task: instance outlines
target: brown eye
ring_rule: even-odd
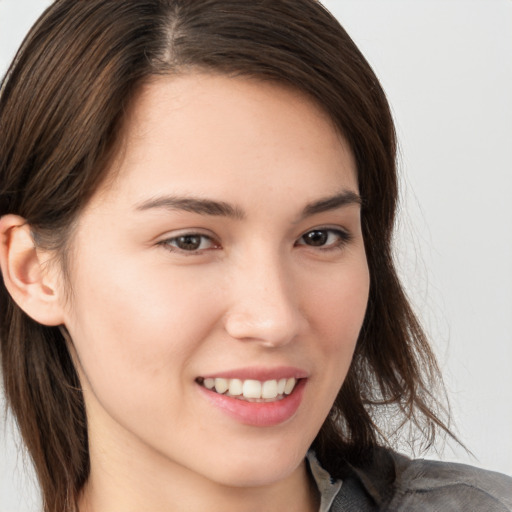
[[[315,246],[324,246],[327,242],[329,237],[329,233],[325,230],[315,230],[307,233],[302,237],[306,245]]]
[[[182,250],[189,251],[194,251],[199,249],[201,245],[202,239],[203,237],[199,235],[186,235],[178,237],[174,240],[176,247]]]
[[[202,234],[192,233],[185,233],[185,234],[163,240],[163,241],[159,243],[169,250],[174,252],[193,253],[214,248],[216,247],[214,240],[208,236]]]
[[[295,245],[298,245],[321,248],[325,249],[338,248],[349,242],[351,238],[350,234],[345,231],[338,229],[330,229],[326,228],[324,229],[314,229],[307,232],[299,238]]]

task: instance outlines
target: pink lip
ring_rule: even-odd
[[[252,379],[261,381],[274,380],[278,380],[284,378],[288,378],[303,379],[309,377],[308,372],[295,367],[285,366],[279,366],[281,367],[269,368],[249,367],[230,370],[208,375],[202,375],[203,378],[222,378],[231,379],[235,378],[243,380]]]
[[[243,424],[252,426],[263,427],[267,427],[279,425],[292,418],[297,411],[302,401],[304,389],[308,380],[302,377],[296,385],[292,393],[284,398],[274,402],[249,402],[239,399],[219,394],[204,387],[198,384],[197,387],[204,397],[212,404],[226,414]],[[269,380],[273,378],[265,375],[265,380]],[[240,376],[240,372],[235,375]]]

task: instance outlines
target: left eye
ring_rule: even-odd
[[[209,237],[205,235],[192,233],[189,233],[167,239],[162,242],[169,250],[177,250],[185,252],[194,252],[209,249],[215,246],[214,241]]]
[[[313,247],[318,247],[329,248],[338,247],[349,241],[350,237],[349,234],[341,230],[331,229],[314,229],[301,236],[297,242],[297,245],[305,245]]]

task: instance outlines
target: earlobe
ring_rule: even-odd
[[[64,322],[64,318],[61,300],[58,290],[56,278],[50,273],[41,253],[35,246],[31,232],[30,227],[23,218],[15,215],[7,215],[0,218],[0,265],[5,285],[12,298],[25,313],[38,322],[45,325],[59,325]]]

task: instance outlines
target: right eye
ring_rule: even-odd
[[[158,243],[167,249],[173,252],[180,252],[192,254],[196,254],[200,252],[218,247],[218,244],[210,237],[206,235],[197,233],[186,233],[163,240]]]
[[[351,237],[349,233],[343,230],[339,229],[324,227],[326,228],[319,228],[311,230],[302,235],[296,243],[299,246],[306,246],[323,250],[329,250],[342,248],[345,245],[350,241]]]

